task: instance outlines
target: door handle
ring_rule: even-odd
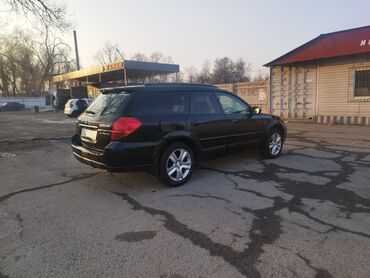
[[[232,121],[233,124],[240,123],[240,120],[234,119]]]
[[[201,123],[202,122],[193,121],[192,120],[191,125],[196,126],[200,125]]]

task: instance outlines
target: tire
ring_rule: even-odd
[[[279,157],[283,148],[283,137],[282,133],[279,129],[273,128],[268,134],[261,144],[261,148],[260,149],[262,157],[267,159],[271,159]]]
[[[195,158],[192,149],[187,145],[180,142],[169,145],[163,152],[159,162],[159,174],[158,176],[161,181],[170,186],[173,187],[179,186],[185,183],[190,179],[195,163]]]
[[[73,111],[69,116],[69,117],[75,118],[79,116],[78,112],[79,114],[79,112],[75,110],[76,111]]]

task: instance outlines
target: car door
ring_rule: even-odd
[[[221,109],[213,92],[203,91],[191,92],[190,103],[190,111],[188,121],[190,130],[198,139],[201,146],[203,154],[206,156],[221,153],[226,151],[227,143],[227,139],[230,127],[229,125],[229,121],[226,116],[221,110]]]
[[[10,102],[9,104],[8,102],[8,110],[11,111],[15,111],[16,110],[16,106],[14,102]]]
[[[219,102],[231,125],[228,142],[228,147],[233,148],[241,147],[256,143],[260,140],[261,134],[263,129],[263,125],[259,118],[254,115],[252,107],[245,102],[239,98],[229,93],[225,93],[217,92],[216,95]]]

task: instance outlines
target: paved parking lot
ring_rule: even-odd
[[[202,163],[194,173],[189,183],[177,188],[168,188],[147,173],[126,173],[113,174],[91,168],[76,161],[71,154],[68,139],[74,131],[74,120],[64,118],[62,114],[52,113],[0,113],[0,277],[244,277],[370,277],[370,128],[364,127],[334,126],[288,123],[289,137],[281,157],[274,160],[261,160],[258,154],[250,151]]]

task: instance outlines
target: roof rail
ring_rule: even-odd
[[[210,87],[215,87],[215,86],[210,84],[194,83],[179,83],[174,82],[170,83],[145,83],[144,86],[193,86]]]

